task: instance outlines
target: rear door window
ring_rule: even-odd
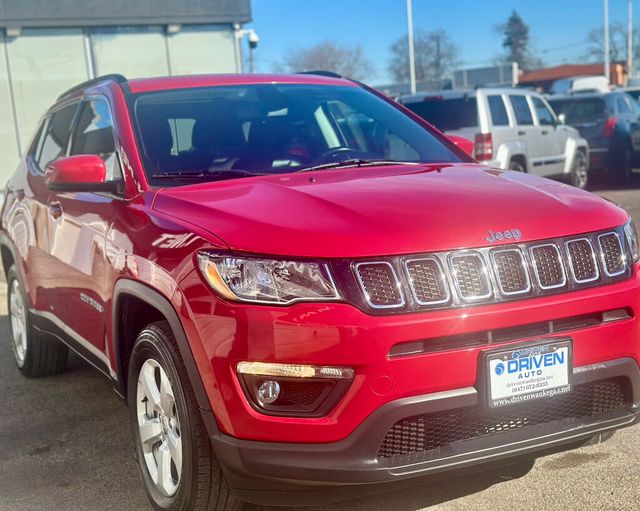
[[[525,96],[521,95],[510,95],[509,98],[515,115],[516,121],[518,125],[533,125],[533,117],[529,105]]]
[[[467,97],[451,99],[447,99],[439,97],[427,97],[424,101],[404,104],[405,106],[424,119],[442,131],[453,131],[478,126],[477,102],[475,97]]]
[[[43,170],[50,162],[65,156],[70,133],[70,128],[78,104],[74,104],[63,108],[51,114],[47,127],[45,136],[39,148],[36,156],[36,160],[39,168]]]
[[[492,123],[493,126],[509,126],[509,120],[505,104],[502,95],[491,95],[487,97],[487,98],[491,115]]]

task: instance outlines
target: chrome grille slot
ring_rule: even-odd
[[[574,280],[579,283],[585,283],[594,281],[599,278],[599,272],[595,254],[590,240],[585,237],[580,239],[571,240],[566,243],[567,250],[569,257],[569,265]]]
[[[605,272],[610,277],[622,274],[626,269],[626,262],[618,234],[614,232],[611,232],[598,236],[598,240],[600,245],[602,260]]]
[[[436,258],[430,257],[426,258],[406,260],[405,266],[414,298],[419,305],[435,305],[449,302],[450,296],[449,291],[441,264]]]
[[[501,294],[508,296],[510,295],[523,294],[529,292],[531,288],[530,281],[526,265],[521,251],[516,248],[511,249],[499,250],[494,251],[491,255],[498,284]]]
[[[455,284],[460,297],[463,301],[475,301],[488,298],[493,295],[485,263],[481,255],[476,252],[462,252],[450,254],[450,264]]]
[[[548,244],[538,245],[531,248],[531,255],[538,284],[544,290],[559,288],[566,285],[566,277],[560,253],[558,247],[554,244]]]
[[[355,270],[366,300],[369,305],[374,308],[395,308],[404,306],[404,299],[396,273],[391,264],[387,262],[367,262],[355,264]]]

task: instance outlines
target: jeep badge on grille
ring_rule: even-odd
[[[503,231],[496,231],[488,230],[488,234],[486,237],[486,242],[493,242],[507,240],[519,240],[522,236],[522,232],[518,229],[510,229]]]

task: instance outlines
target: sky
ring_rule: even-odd
[[[548,66],[569,62],[580,63],[586,51],[586,34],[592,29],[603,25],[603,0],[413,0],[414,28],[426,30],[445,29],[459,48],[462,64],[466,67],[480,67],[490,65],[502,51],[500,34],[496,33],[495,27],[506,20],[514,8],[529,26],[534,49]],[[327,40],[349,46],[360,45],[366,56],[374,64],[375,72],[366,82],[379,85],[391,82],[387,69],[390,45],[398,38],[406,35],[406,0],[252,0],[253,22],[248,25],[256,30],[260,39],[259,47],[254,51],[256,72],[270,72],[288,50],[308,47]],[[609,0],[610,23],[621,21],[626,24],[628,0]],[[634,0],[634,27],[640,22],[640,0]]]

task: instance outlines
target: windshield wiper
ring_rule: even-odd
[[[165,172],[158,173],[151,176],[154,179],[188,178],[186,179],[214,178],[223,176],[246,177],[258,175],[248,171],[240,169],[229,169],[227,170],[197,171],[187,171]]]
[[[399,161],[395,160],[377,159],[347,159],[342,161],[322,164],[302,168],[297,172],[304,172],[317,170],[330,169],[355,167],[392,165],[420,165],[423,163],[417,162]]]

